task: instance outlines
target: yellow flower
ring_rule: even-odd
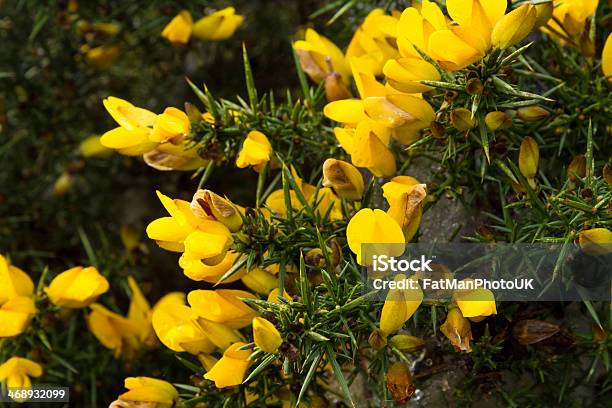
[[[327,159],[323,165],[323,186],[328,187],[333,189],[334,193],[343,198],[350,201],[360,201],[364,191],[364,183],[363,178],[358,169],[351,164],[344,161],[333,159]]]
[[[396,170],[396,162],[393,154],[387,145],[389,139],[384,140],[384,134],[381,136],[376,130],[371,121],[364,120],[359,123],[356,129],[346,128],[335,128],[334,131],[337,138],[345,151],[351,155],[351,160],[355,166],[367,168],[376,176],[381,177],[389,177],[395,174]]]
[[[95,135],[87,138],[81,142],[79,146],[79,150],[82,156],[87,158],[90,157],[105,157],[112,153],[112,150],[104,146],[100,141],[100,136],[95,136]]]
[[[225,225],[231,232],[238,232],[242,226],[242,217],[237,208],[234,204],[209,190],[198,190],[194,195],[190,207],[194,213],[201,218],[210,218],[218,221]]]
[[[31,297],[21,296],[16,296],[4,302],[0,302],[0,320],[2,323],[0,326],[0,338],[17,336],[25,331],[36,312],[35,304]]]
[[[352,252],[357,255],[357,262],[361,265],[367,265],[371,264],[373,255],[383,255],[398,256],[403,253],[405,241],[403,232],[395,220],[385,212],[379,209],[374,209],[364,208],[350,219],[346,232],[348,244]],[[364,248],[362,248],[363,244],[371,244]],[[367,253],[361,253],[366,248]]]
[[[440,328],[441,332],[450,340],[456,351],[464,351],[468,353],[472,351],[470,343],[472,339],[471,327],[469,320],[464,317],[460,309],[453,307],[448,312],[445,323]]]
[[[30,277],[21,269],[11,264],[4,256],[0,255],[0,305],[10,299],[20,296],[32,297],[34,286]]]
[[[31,389],[31,382],[30,377],[40,377],[44,373],[41,365],[29,359],[18,357],[12,357],[0,365],[0,382],[4,383],[6,388],[25,389]],[[20,402],[26,401],[28,399],[18,399],[14,398],[15,401]]]
[[[142,108],[136,107],[127,101],[112,96],[103,100],[103,103],[108,112],[120,126],[107,132],[101,137],[100,141],[102,145],[108,148],[117,150],[124,155],[136,156],[152,150],[159,144],[149,140],[149,135],[157,117],[155,113]]]
[[[239,26],[243,23],[244,17],[240,15],[236,15],[234,7],[227,7],[202,18],[195,22],[193,26],[193,35],[199,39],[211,41],[219,41],[227,39],[231,37]]]
[[[612,81],[612,33],[607,38],[604,48],[602,52],[602,69],[604,74],[608,79],[608,81]]]
[[[512,125],[512,118],[507,113],[499,111],[495,111],[487,114],[485,118],[485,122],[488,128],[493,131],[500,130],[509,129]]]
[[[153,126],[153,130],[149,136],[150,141],[161,142],[182,140],[190,131],[190,121],[185,112],[173,107],[169,107],[164,110],[164,113],[158,115]]]
[[[398,53],[396,43],[398,19],[395,15],[390,16],[385,14],[383,9],[378,8],[373,10],[367,15],[362,24],[355,32],[351,40],[346,53],[346,59],[352,64],[357,64],[366,72],[379,76],[382,72],[383,66],[387,60],[397,57]]]
[[[251,352],[248,350],[239,350],[246,343],[238,342],[233,344],[224,352],[223,356],[204,376],[204,378],[215,382],[216,388],[222,388],[240,385],[244,379],[247,370],[250,363],[249,358]]]
[[[148,237],[156,241],[159,246],[169,251],[182,252],[185,250],[183,243],[186,237],[198,227],[201,221],[195,216],[190,208],[190,203],[186,201],[178,199],[172,199],[157,191],[157,195],[164,207],[170,215],[170,217],[164,217],[154,220],[147,226],[146,230]]]
[[[532,138],[528,136],[522,141],[520,148],[519,155],[519,165],[520,171],[523,176],[529,180],[531,180],[535,178],[537,174],[539,159],[539,148],[537,142]]]
[[[345,59],[344,55],[340,49],[327,38],[319,34],[314,29],[306,29],[305,40],[296,41],[293,46],[299,58],[301,67],[309,76],[313,81],[318,82],[324,81],[329,74],[335,72],[340,74],[345,84],[348,84],[350,76],[350,71]]]
[[[67,270],[56,276],[45,290],[51,302],[57,306],[71,308],[82,308],[94,302],[98,297],[109,289],[109,284],[105,277],[101,275],[95,267],[85,267],[79,266]]]
[[[255,317],[252,322],[254,342],[260,349],[268,353],[276,353],[282,342],[281,335],[274,325],[269,321],[261,317]]]
[[[120,315],[109,310],[101,304],[95,303],[89,306],[92,310],[86,319],[88,326],[93,335],[98,339],[103,346],[113,351],[116,358],[123,354],[129,359],[133,356],[135,352],[139,347],[139,342],[138,338],[139,334],[138,328],[128,319]]]
[[[191,36],[193,22],[191,14],[188,10],[182,10],[165,26],[161,34],[161,36],[176,44],[186,44],[189,40]]]
[[[457,290],[454,294],[454,299],[461,312],[462,316],[469,318],[474,321],[478,321],[482,320],[487,316],[492,315],[497,313],[494,295],[491,291],[483,288],[480,288],[472,290]]]
[[[414,178],[407,176],[399,176],[393,178],[391,181],[383,185],[383,194],[389,203],[390,207],[387,212],[401,227],[407,243],[414,237],[419,227],[421,221],[424,201],[426,197],[426,185],[420,183]]]
[[[114,61],[118,58],[121,53],[121,47],[114,45],[106,45],[93,48],[87,50],[86,55],[86,61],[90,64],[98,68],[104,69],[110,67]]]
[[[429,63],[421,59],[413,57],[404,57],[393,60],[388,60],[383,67],[383,72],[389,82],[390,86],[399,91],[409,93],[419,93],[431,90],[432,88],[419,82],[425,80],[439,81],[441,77],[437,69]]]
[[[191,261],[196,260],[200,260],[208,265],[215,265],[221,262],[224,258],[233,241],[231,233],[227,227],[218,221],[204,220],[199,224],[197,229],[189,234],[184,241],[185,250],[184,255],[185,259]]]
[[[244,284],[251,290],[256,293],[264,295],[268,295],[274,288],[278,287],[278,278],[269,272],[262,268],[254,267],[244,275],[241,279]]]
[[[606,228],[595,228],[581,231],[579,238],[579,244],[584,252],[591,255],[604,255],[612,252],[612,231]]]
[[[209,338],[204,331],[191,317],[192,311],[185,303],[185,293],[173,292],[162,297],[154,307],[152,314],[152,324],[156,334],[159,339],[165,346],[174,351],[179,352],[188,352],[193,354],[206,353],[210,353],[214,351],[216,347]]]
[[[407,281],[411,281],[413,286],[405,289],[391,289],[388,293],[382,309],[380,320],[380,329],[386,337],[402,328],[406,321],[408,321],[418,308],[422,302],[423,298],[423,293],[416,278],[411,278]],[[397,274],[394,278],[394,282],[400,282],[407,279],[404,274]]]
[[[270,161],[272,152],[272,147],[266,135],[258,131],[250,131],[243,143],[242,148],[236,160],[237,167],[242,168],[252,166],[258,173],[265,167],[266,163]]]
[[[179,397],[178,392],[173,385],[165,381],[148,377],[129,377],[125,379],[124,386],[128,391],[120,395],[117,401],[112,402],[109,408],[119,408],[140,406],[150,408],[172,408]]]
[[[215,265],[210,266],[205,264],[200,260],[195,260],[182,256],[179,260],[179,265],[183,270],[184,274],[190,279],[198,281],[204,281],[212,283],[216,283],[232,266],[238,258],[239,254],[233,251],[228,251],[222,261]],[[241,268],[241,269],[225,280],[224,283],[231,283],[241,278],[246,272],[246,268]]]
[[[191,291],[188,295],[188,302],[192,309],[194,316],[198,316],[213,322],[221,323],[235,329],[242,328],[250,324],[252,320],[257,314],[254,310],[247,306],[240,298],[256,298],[253,294],[245,291],[228,289],[220,289],[216,290],[197,290]]]

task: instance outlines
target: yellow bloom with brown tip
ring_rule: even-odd
[[[161,36],[165,38],[173,44],[186,44],[189,40],[191,36],[193,22],[191,14],[188,10],[182,10],[165,26],[161,34]]]
[[[336,45],[327,38],[319,34],[314,30],[309,28],[306,31],[304,40],[300,40],[293,43],[293,47],[297,54],[303,71],[315,82],[320,82],[326,79],[332,73],[338,73],[341,77],[344,84],[348,84],[350,76],[350,71],[348,65],[342,52]]]
[[[364,191],[364,183],[362,175],[356,167],[347,162],[334,159],[327,159],[323,165],[323,186],[331,188],[339,196],[350,201],[360,201]]]
[[[29,359],[20,357],[11,357],[0,365],[0,382],[5,386],[2,388],[28,390],[32,388],[31,377],[41,377],[43,373],[43,369],[41,365]],[[23,402],[27,401],[27,398],[13,398],[14,401],[19,402]]]
[[[77,266],[61,273],[52,280],[50,284],[45,290],[51,302],[57,306],[71,308],[82,308],[94,302],[98,297],[109,289],[109,284],[105,277],[101,275],[95,267],[87,267]]]
[[[258,172],[262,171],[266,164],[270,161],[272,153],[272,147],[266,135],[258,131],[250,131],[243,143],[242,148],[236,160],[237,167],[242,168],[251,166]]]
[[[190,207],[195,214],[202,218],[211,218],[220,222],[226,226],[232,232],[238,232],[242,226],[243,221],[237,207],[228,200],[209,190],[204,190],[200,189],[193,196]]]
[[[194,316],[198,316],[213,322],[221,323],[235,329],[241,328],[249,325],[257,313],[243,302],[240,298],[256,298],[253,294],[242,290],[224,289],[216,290],[197,290],[191,291],[188,295],[188,302],[192,309]]]
[[[383,194],[390,206],[387,212],[401,227],[407,243],[414,237],[420,225],[421,221],[424,202],[427,194],[425,184],[421,184],[414,178],[407,176],[398,176],[383,185]]]
[[[193,24],[192,31],[194,36],[202,40],[213,41],[219,41],[227,39],[231,37],[239,26],[243,23],[244,19],[242,15],[235,14],[235,7],[228,7],[212,13],[199,19]]]
[[[148,377],[129,377],[125,379],[124,386],[128,391],[120,395],[117,401],[112,402],[109,408],[139,407],[141,406],[149,408],[170,408],[174,406],[179,397],[178,392],[173,385],[165,381]]]
[[[440,328],[441,332],[450,340],[456,351],[463,351],[468,353],[472,351],[470,343],[472,339],[471,326],[469,320],[463,316],[461,311],[459,308],[453,307],[448,312],[445,322]]]
[[[204,376],[204,378],[215,382],[216,388],[222,388],[240,385],[243,381],[247,370],[250,364],[249,356],[252,353],[248,350],[240,350],[241,347],[247,345],[241,341],[233,344],[224,352],[223,356]]]
[[[356,254],[357,258],[357,262],[361,265],[368,265],[372,263],[374,254],[381,255],[398,256],[402,254],[404,250],[405,239],[401,228],[391,216],[379,209],[374,209],[364,208],[352,217],[347,227],[346,232],[348,244],[352,252]],[[362,253],[364,244],[368,244],[366,249],[366,253]]]
[[[539,147],[536,141],[532,138],[528,136],[522,141],[519,152],[519,168],[522,175],[529,180],[531,180],[535,178],[537,174],[539,161]]]
[[[418,279],[410,278],[411,286],[405,289],[390,289],[388,293],[382,309],[380,320],[380,329],[385,336],[387,336],[401,329],[404,325],[416,311],[422,302],[423,298],[423,293],[418,283]],[[403,281],[407,279],[404,274],[397,274],[394,278],[395,282]]]
[[[261,317],[255,317],[252,322],[254,342],[260,349],[268,353],[276,353],[282,342],[281,335],[274,325],[269,321]]]
[[[606,228],[591,228],[593,229],[582,230],[579,236],[579,241],[582,251],[591,255],[604,255],[612,252],[612,231]]]
[[[502,18],[498,22],[493,29],[491,36],[492,45],[501,49],[505,49],[516,44],[525,38],[533,29],[537,19],[537,11],[534,5],[525,4],[507,14]]]

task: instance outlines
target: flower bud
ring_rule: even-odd
[[[362,175],[356,167],[349,163],[344,161],[333,159],[327,159],[323,165],[323,186],[332,188],[337,195],[345,199],[352,201],[360,201],[364,191],[364,183]]]
[[[594,229],[583,230],[579,236],[579,241],[582,251],[590,255],[604,255],[612,252],[612,231],[605,228],[592,228]]]
[[[234,204],[209,190],[198,190],[194,195],[190,205],[191,210],[200,218],[213,218],[226,226],[232,232],[238,232],[242,226],[242,218]]]
[[[380,350],[386,346],[387,342],[387,336],[379,329],[375,329],[370,335],[368,339],[368,343],[373,349],[377,351]]]
[[[325,86],[325,93],[327,102],[332,102],[334,101],[347,99],[351,98],[351,95],[343,81],[342,76],[335,72],[331,72],[326,75],[324,84]]]
[[[102,145],[100,141],[100,136],[95,136],[95,135],[87,138],[81,142],[79,146],[79,150],[82,156],[87,158],[90,157],[106,157],[112,154],[112,150]]]
[[[466,88],[466,92],[470,95],[482,94],[484,87],[480,79],[478,78],[472,78],[467,81]]]
[[[398,349],[403,352],[415,352],[421,350],[425,346],[425,342],[421,339],[414,336],[398,334],[394,336],[390,339],[390,343]]]
[[[485,118],[485,122],[488,128],[493,131],[500,130],[509,129],[512,125],[512,118],[505,112],[498,111],[494,111],[487,114]]]
[[[537,320],[523,320],[516,323],[512,332],[515,339],[522,345],[528,345],[537,343],[551,337],[560,331],[560,327],[557,325],[543,321]]]
[[[571,181],[575,182],[579,178],[584,178],[586,175],[586,159],[584,155],[576,155],[573,159],[568,167],[567,172],[567,176]]]
[[[387,388],[391,394],[395,402],[399,404],[404,404],[408,402],[415,393],[416,389],[412,382],[412,378],[408,367],[405,363],[397,362],[390,366],[387,372],[386,377]]]
[[[525,178],[530,179],[534,179],[537,174],[539,159],[539,148],[537,142],[532,138],[528,136],[523,141],[521,144],[519,154],[519,167],[522,174]]]
[[[505,49],[523,40],[532,30],[537,20],[537,13],[536,9],[533,5],[525,4],[505,15],[497,22],[491,34],[491,41],[492,45],[501,49]]]
[[[264,269],[258,267],[254,267],[245,275],[241,279],[244,284],[250,289],[255,292],[264,295],[268,295],[274,288],[278,287],[278,279],[273,275]]]
[[[445,127],[440,122],[436,121],[432,121],[430,124],[430,129],[432,133],[432,136],[436,139],[443,139],[445,135]]]
[[[517,112],[517,117],[522,120],[526,122],[534,122],[542,120],[549,116],[551,114],[547,110],[539,106],[531,106],[527,107],[519,108]]]
[[[598,324],[593,322],[592,327],[592,331],[593,341],[599,344],[605,343],[609,335],[608,334],[605,329],[604,329]]]
[[[323,253],[320,248],[313,248],[307,252],[304,258],[306,263],[311,266],[319,268],[323,268],[325,265],[325,258]]]
[[[462,131],[466,131],[475,127],[476,123],[472,116],[471,112],[464,108],[458,108],[451,111],[450,115],[450,119],[452,124],[457,130]]]
[[[260,349],[268,353],[276,353],[282,342],[281,336],[279,332],[273,324],[267,320],[261,317],[255,317],[252,322],[254,342]]]
[[[450,309],[447,315],[445,323],[440,328],[441,332],[450,340],[456,351],[472,352],[470,342],[472,338],[470,323],[461,313],[460,309],[453,307],[455,308]]]
[[[53,187],[53,191],[54,195],[59,196],[65,195],[71,188],[74,182],[74,176],[67,172],[63,172],[56,180]]]

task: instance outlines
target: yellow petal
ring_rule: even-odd
[[[21,296],[17,296],[4,303],[0,308],[0,320],[2,323],[0,326],[0,338],[17,336],[25,331],[36,312],[34,301],[29,297]]]
[[[380,328],[384,335],[388,335],[400,329],[405,323],[416,311],[422,302],[423,298],[423,293],[419,286],[417,278],[410,278],[408,281],[413,283],[414,288],[402,289],[392,289],[388,292],[387,297],[382,309],[380,321]],[[408,279],[404,274],[399,274],[395,276],[394,281],[398,282]]]
[[[324,115],[334,121],[347,124],[356,124],[366,118],[362,101],[357,99],[348,99],[346,100],[335,101],[327,104],[324,108]]]
[[[129,102],[115,97],[111,96],[103,100],[103,103],[108,112],[119,125],[129,131],[145,127],[152,126],[157,116],[152,112],[142,108],[136,107]]]
[[[198,316],[213,322],[223,323],[232,328],[241,328],[249,325],[256,312],[245,304],[240,298],[256,298],[253,294],[245,291],[226,289],[220,289],[218,290],[197,290],[191,291],[188,295],[188,302],[195,316]]]
[[[250,166],[259,166],[265,164],[270,160],[272,152],[272,147],[266,136],[262,133],[258,131],[250,131],[243,143],[242,148],[236,160],[237,167],[242,168]]]
[[[352,161],[358,167],[366,167],[374,174],[379,177],[389,177],[395,174],[396,168],[396,164],[394,155],[373,131],[370,125],[365,120],[358,125],[354,140],[352,153]]]
[[[602,54],[602,67],[604,75],[608,77],[608,81],[612,81],[612,33],[607,38]]]
[[[464,68],[473,63],[481,59],[483,56],[480,52],[461,38],[451,30],[442,30],[433,33],[429,38],[428,48],[431,57],[435,60],[445,69],[454,71]]]
[[[258,267],[255,267],[249,271],[241,278],[242,282],[252,291],[263,295],[267,295],[276,287],[278,287],[278,280],[275,276],[263,269]]]
[[[25,296],[27,297],[32,296],[34,287],[32,280],[25,272],[18,268],[9,264],[7,260],[0,254],[0,304],[1,304],[12,298],[19,296]]]
[[[169,40],[170,42],[180,44],[186,44],[189,40],[191,36],[193,20],[189,10],[182,10],[166,25],[161,34],[161,36]]]
[[[58,306],[70,308],[81,308],[88,305],[97,299],[97,297],[109,290],[109,284],[105,277],[101,275],[95,267],[86,267],[84,268],[79,266],[63,272],[53,279],[49,286],[45,290],[52,303]]]
[[[459,291],[455,292],[455,300],[463,316],[468,318],[473,317],[489,316],[497,313],[494,295],[491,291],[483,288],[473,290]]]
[[[217,388],[223,388],[241,384],[243,380],[247,369],[248,369],[250,352],[249,350],[238,350],[246,343],[238,342],[230,346],[224,353],[223,357],[205,374],[204,378],[214,381]]]
[[[405,240],[402,230],[395,220],[382,210],[364,208],[352,217],[347,227],[346,233],[348,244],[352,252],[357,255],[357,262],[361,265],[367,265],[371,264],[373,255],[385,255],[397,256],[403,253]],[[362,244],[371,244],[369,250],[369,254],[362,254]]]
[[[118,150],[123,154],[130,156],[135,156],[143,154],[154,149],[159,144],[149,140],[150,129],[146,128],[136,128],[132,130],[128,130],[123,127],[118,127],[103,134],[99,142],[105,147]]]
[[[400,58],[395,60],[389,60],[383,68],[383,72],[394,88],[402,92],[411,93],[427,92],[433,88],[420,84],[420,80],[427,80],[440,81],[440,75],[435,67],[422,59],[412,58]]]
[[[526,4],[512,11],[503,17],[495,26],[492,32],[491,39],[492,45],[501,49],[505,49],[516,44],[526,37],[531,31],[536,23],[537,15],[536,9],[533,5]]]
[[[240,15],[236,15],[234,7],[227,7],[227,8],[217,11],[196,21],[193,27],[193,35],[199,39],[213,41],[220,41],[231,37],[237,28],[242,24],[244,17]]]

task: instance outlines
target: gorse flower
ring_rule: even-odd
[[[265,165],[270,161],[272,153],[272,147],[266,136],[262,133],[258,131],[250,131],[243,143],[242,148],[236,160],[237,167],[242,168],[251,166],[258,172],[262,171]]]
[[[202,40],[215,41],[219,41],[227,39],[231,37],[244,20],[243,16],[235,14],[235,8],[231,7],[228,7],[221,10],[216,11],[196,21],[192,27],[194,36]]]
[[[423,209],[423,205],[427,194],[426,189],[426,185],[420,183],[415,179],[409,176],[398,176],[382,186],[384,196],[390,206],[387,212],[401,227],[405,237],[406,243],[413,239],[420,225]]]
[[[12,357],[0,365],[0,382],[2,382],[6,388],[20,390],[28,390],[32,388],[31,377],[40,377],[43,373],[43,369],[41,365],[33,361],[26,358],[16,357]],[[25,402],[28,398],[14,398],[18,402]]]
[[[33,283],[29,276],[23,271],[10,263],[7,259],[0,255],[0,320],[2,323],[0,326],[0,338],[17,336],[25,331],[36,312],[36,308],[32,298],[34,287]]]
[[[241,350],[239,349],[247,344],[242,342],[238,342],[233,344],[225,350],[222,357],[203,377],[209,380],[214,381],[217,388],[222,388],[234,386],[241,384],[244,379],[245,374],[250,364],[249,357],[251,353],[249,350]]]
[[[366,208],[361,210],[351,218],[346,230],[348,244],[352,252],[357,255],[357,262],[361,265],[368,265],[372,263],[374,254],[381,255],[398,256],[402,254],[404,250],[405,239],[401,227],[390,215],[379,209],[373,209]],[[368,246],[366,253],[363,252],[364,246]]]
[[[108,291],[109,284],[105,277],[101,275],[95,267],[86,267],[78,266],[65,271],[56,276],[45,290],[52,303],[60,307],[75,308],[83,308],[94,302],[99,296]]]
[[[451,307],[448,312],[445,322],[440,328],[441,332],[450,340],[456,351],[463,351],[468,353],[472,351],[470,343],[472,339],[472,334],[469,320],[463,316],[461,310],[455,307]]]
[[[350,70],[344,55],[340,49],[328,39],[311,29],[307,29],[305,35],[305,39],[294,42],[293,46],[299,58],[302,68],[314,82],[321,82],[334,72],[340,75],[345,84],[348,84],[350,76]]]
[[[332,159],[327,159],[323,165],[323,186],[331,188],[339,197],[352,201],[360,201],[364,191],[364,184],[363,177],[359,171],[351,164],[340,160]]]
[[[282,342],[282,339],[279,332],[273,324],[267,320],[261,317],[255,317],[252,322],[253,330],[253,336],[255,344],[262,350],[268,353],[276,353]]]
[[[188,10],[182,10],[165,26],[161,34],[161,36],[176,44],[186,44],[189,40],[191,36],[193,22],[191,14]]]
[[[544,32],[561,41],[561,43],[575,46],[580,48],[587,39],[584,34],[587,30],[587,21],[595,12],[600,0],[553,0],[554,8],[552,14],[552,18],[548,20],[546,25],[541,28]]]
[[[227,289],[218,289],[216,290],[194,290],[189,293],[187,299],[194,315],[213,322],[222,323],[232,328],[239,329],[251,324],[252,319],[256,316],[256,312],[239,299],[242,298],[257,298],[249,292],[239,290]]]
[[[148,377],[129,377],[125,379],[124,386],[128,391],[120,395],[117,400],[112,403],[109,408],[120,408],[136,406],[145,406],[149,408],[172,408],[179,397],[178,391],[169,383],[165,381]]]
[[[415,288],[399,289],[391,289],[388,293],[382,309],[380,320],[380,329],[385,336],[387,336],[401,329],[406,322],[410,319],[422,302],[423,298],[423,293],[418,284],[418,280],[414,278],[410,278],[414,284]],[[407,279],[404,274],[398,274],[393,278],[397,282]]]

